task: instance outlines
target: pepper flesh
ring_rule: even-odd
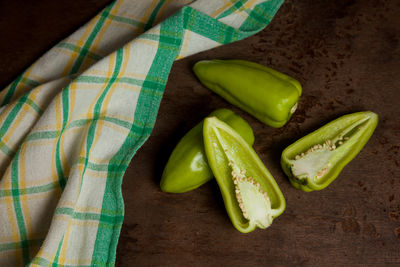
[[[213,175],[208,165],[205,154],[203,142],[203,120],[193,128],[182,138],[173,151],[167,163],[161,178],[160,185],[162,191],[172,193],[183,193],[194,189],[202,185],[213,178]],[[215,116],[225,122],[236,130],[245,140],[248,144],[252,145],[254,142],[254,135],[251,126],[242,118],[229,109],[217,109],[208,116]]]
[[[219,95],[232,104],[249,113],[264,123],[275,128],[282,127],[290,118],[295,111],[297,107],[298,100],[302,93],[302,87],[298,81],[282,73],[262,65],[252,62],[241,60],[204,60],[196,63],[193,68],[194,72],[203,85]]]
[[[292,144],[283,151],[281,158],[281,165],[293,186],[307,192],[323,189],[335,180],[342,170],[361,150],[367,142],[373,133],[378,123],[378,116],[374,112],[367,111],[345,115],[329,123]]]
[[[205,118],[203,129],[204,144],[208,162],[217,181],[222,195],[227,212],[235,228],[242,233],[247,233],[259,228],[266,228],[271,225],[273,219],[279,216],[284,210],[286,206],[285,200],[282,193],[275,180],[254,151],[237,132],[225,123],[214,117]]]

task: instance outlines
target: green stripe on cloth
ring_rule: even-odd
[[[107,228],[111,228],[114,223],[116,220],[122,223],[123,219],[123,217],[114,210],[102,210],[102,213],[100,214],[89,212],[79,212],[69,207],[60,207],[56,209],[55,213],[58,214],[67,215],[74,219],[81,220],[90,220],[97,221],[102,220],[102,223],[108,224]],[[102,219],[99,217],[103,216]]]
[[[13,161],[11,170],[12,190],[13,204],[19,232],[20,240],[22,251],[22,259],[24,265],[29,263],[30,259],[29,250],[29,246],[27,238],[26,229],[24,218],[20,201],[19,182],[19,167],[18,169],[20,151],[18,151],[15,156],[15,160]]]
[[[148,33],[143,33],[140,37],[144,39],[155,41],[158,41],[159,39],[159,35]]]
[[[102,120],[106,121],[111,122],[116,125],[123,127],[129,130],[132,124],[132,123],[116,118],[114,118],[106,116],[98,116],[98,118],[96,118],[97,121]],[[81,119],[70,122],[65,129],[68,130],[70,129],[84,126],[90,123],[96,119]]]
[[[11,111],[5,119],[1,127],[0,128],[0,150],[6,154],[7,156],[11,156],[15,154],[15,152],[8,146],[2,141],[2,139],[7,132],[7,131],[11,126],[17,116],[22,114],[19,114],[24,104],[27,104],[33,108],[40,115],[44,112],[31,100],[30,100],[28,95],[25,95],[18,100],[12,108]]]
[[[60,131],[45,131],[41,132],[37,132],[30,134],[27,138],[28,141],[36,140],[51,139],[57,138],[60,135]]]
[[[152,12],[147,22],[144,27],[144,31],[146,31],[152,27],[156,17],[159,11],[162,6],[163,5],[164,5],[166,1],[164,0],[160,0]]]
[[[82,83],[88,83],[101,84],[109,82],[110,78],[105,77],[93,76],[88,76],[82,75],[75,80],[75,82]],[[127,77],[116,78],[115,82],[118,82],[126,84],[138,86],[139,87],[143,85],[144,80],[143,80]],[[157,83],[165,84],[166,80],[164,81],[159,79],[161,78],[157,77],[151,77],[151,76],[146,78],[146,82],[150,82]],[[147,93],[157,94],[157,91],[150,91]]]
[[[58,265],[58,261],[61,250],[62,245],[64,241],[64,235],[63,235],[57,249],[57,251],[52,264],[52,267],[57,267]]]
[[[107,17],[107,18],[112,20],[115,21],[130,25],[137,27],[144,27],[144,23],[136,21],[136,20],[129,18],[121,16],[118,16],[113,14],[109,14]]]
[[[117,1],[115,1],[102,11],[100,18],[96,24],[92,32],[89,36],[84,45],[82,48],[82,50],[74,64],[69,74],[73,74],[78,73],[78,72],[85,58],[90,50],[90,48],[93,42],[97,35],[100,31],[105,21],[108,16],[110,11],[116,2]]]
[[[39,116],[40,115],[44,112],[43,111],[34,101],[29,98],[28,97],[25,101],[25,103],[32,107],[32,109],[36,111],[36,114],[37,112]]]
[[[238,0],[240,1],[236,1],[233,5],[218,16],[217,19],[220,19],[232,14],[233,13],[241,8],[247,1],[248,0]],[[235,1],[230,0],[233,2]]]
[[[55,47],[67,49],[74,52],[79,53],[83,51],[85,49],[88,51],[84,51],[86,52],[88,57],[92,59],[97,61],[98,60],[102,59],[103,57],[92,52],[83,47],[80,47],[76,45],[69,43],[62,42],[55,46]]]
[[[80,163],[85,164],[87,168],[95,171],[104,172],[119,172],[128,166],[128,164],[124,164],[122,161],[120,162],[104,164],[102,164],[91,162],[85,157],[80,157],[79,160]]]
[[[109,81],[110,78],[106,77],[91,76],[81,75],[75,79],[75,82],[90,83],[95,83],[102,84]]]
[[[27,96],[23,96],[12,108],[10,112],[6,118],[5,119],[1,127],[0,128],[0,139],[2,139],[4,135],[11,126],[11,125],[16,117],[21,114],[19,114],[19,113],[25,102],[27,98]]]
[[[127,121],[122,120],[117,118],[114,118],[106,116],[100,116],[95,119],[80,119],[73,121],[69,122],[62,131],[64,132],[71,129],[85,126],[89,124],[94,120],[98,121],[103,120],[114,124],[122,127],[126,129],[131,129],[131,127],[140,128],[144,125],[139,125],[135,121],[133,124]],[[27,138],[27,141],[31,141],[47,139],[53,139],[59,137],[61,134],[61,130],[57,131],[41,131],[30,134]],[[163,93],[156,93],[152,94],[148,90],[144,90],[143,93],[150,94],[155,96],[159,96]],[[4,153],[9,152],[11,156],[14,154],[10,149],[6,147]],[[149,134],[151,132],[152,128],[146,126],[146,130]],[[136,132],[130,132],[129,135],[132,136],[137,136]],[[0,141],[0,149],[2,149],[2,144]],[[6,144],[3,145],[6,146]]]
[[[0,141],[0,150],[6,155],[10,157],[14,155],[16,153],[2,141]]]
[[[30,263],[42,266],[49,266],[53,264],[48,260],[44,258],[40,257],[35,257],[32,262]],[[63,267],[89,267],[94,265],[83,265],[81,264],[77,265],[73,264],[75,265],[62,264]]]
[[[19,83],[22,79],[23,78],[23,74],[22,74],[17,77],[17,78],[11,85],[6,94],[0,106],[1,107],[5,106],[3,105],[9,104],[9,103],[12,98],[17,87]]]
[[[41,83],[32,79],[33,78],[22,77],[21,82],[30,86],[31,87],[35,87],[40,85]]]
[[[20,249],[26,244],[19,242],[14,242],[12,243],[1,243],[0,246],[0,252],[3,251],[18,249]],[[28,240],[28,242],[31,247],[36,247],[41,245],[43,241],[43,239],[31,239],[33,240]]]
[[[59,184],[54,182],[52,182],[44,185],[27,188],[19,189],[18,193],[19,193],[20,196],[30,194],[35,194],[40,193],[47,192],[51,189],[58,187],[59,187]],[[0,190],[0,197],[6,197],[13,196],[13,190]]]
[[[60,152],[61,140],[61,135],[62,135],[64,131],[68,121],[69,111],[69,85],[68,87],[62,90],[61,98],[62,108],[62,115],[63,117],[62,128],[60,132],[60,136],[57,141],[56,148],[56,168],[59,184],[62,189],[65,187],[67,178],[64,173]]]

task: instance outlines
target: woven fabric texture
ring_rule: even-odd
[[[175,0],[117,0],[77,31],[51,49],[0,93],[0,266],[105,266],[114,265],[117,244],[124,216],[124,205],[121,192],[121,184],[124,173],[132,157],[149,136],[154,126],[158,109],[172,64],[176,60],[198,52],[245,38],[261,30],[270,22],[283,0],[201,0],[195,1]]]

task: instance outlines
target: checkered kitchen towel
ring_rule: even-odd
[[[271,20],[283,0],[123,0],[117,0],[110,5],[83,27],[49,51],[0,93],[0,266],[42,265],[91,266],[114,265],[116,248],[124,214],[124,207],[121,191],[122,177],[133,155],[149,136],[154,125],[158,109],[172,64],[175,60],[198,52],[245,38],[263,29]]]

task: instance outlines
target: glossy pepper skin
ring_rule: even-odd
[[[247,233],[259,228],[266,228],[271,225],[273,219],[279,216],[284,210],[286,206],[285,200],[281,191],[274,179],[255,152],[235,130],[225,123],[214,117],[205,118],[203,129],[204,144],[208,162],[217,181],[222,195],[227,212],[235,228],[242,233]]]
[[[284,150],[281,157],[281,165],[293,186],[307,192],[324,189],[337,178],[341,171],[361,150],[367,142],[373,133],[378,123],[378,115],[369,111],[364,111],[345,115],[329,123],[295,142]]]
[[[204,60],[196,63],[193,68],[194,72],[203,85],[219,95],[232,104],[251,114],[262,122],[270,126],[277,128],[282,127],[290,118],[296,109],[299,98],[302,93],[302,87],[298,81],[284,74],[259,64],[252,62],[241,60]]]
[[[203,142],[203,136],[202,132],[203,126],[203,121],[202,121],[189,131],[180,141],[173,151],[163,172],[160,184],[162,191],[172,193],[183,193],[194,189],[202,185],[214,177],[208,165],[205,154]],[[247,143],[251,145],[254,143],[254,135],[252,129],[248,123],[242,118],[229,109],[217,109],[208,116],[214,116],[224,121],[242,135],[242,136]]]

